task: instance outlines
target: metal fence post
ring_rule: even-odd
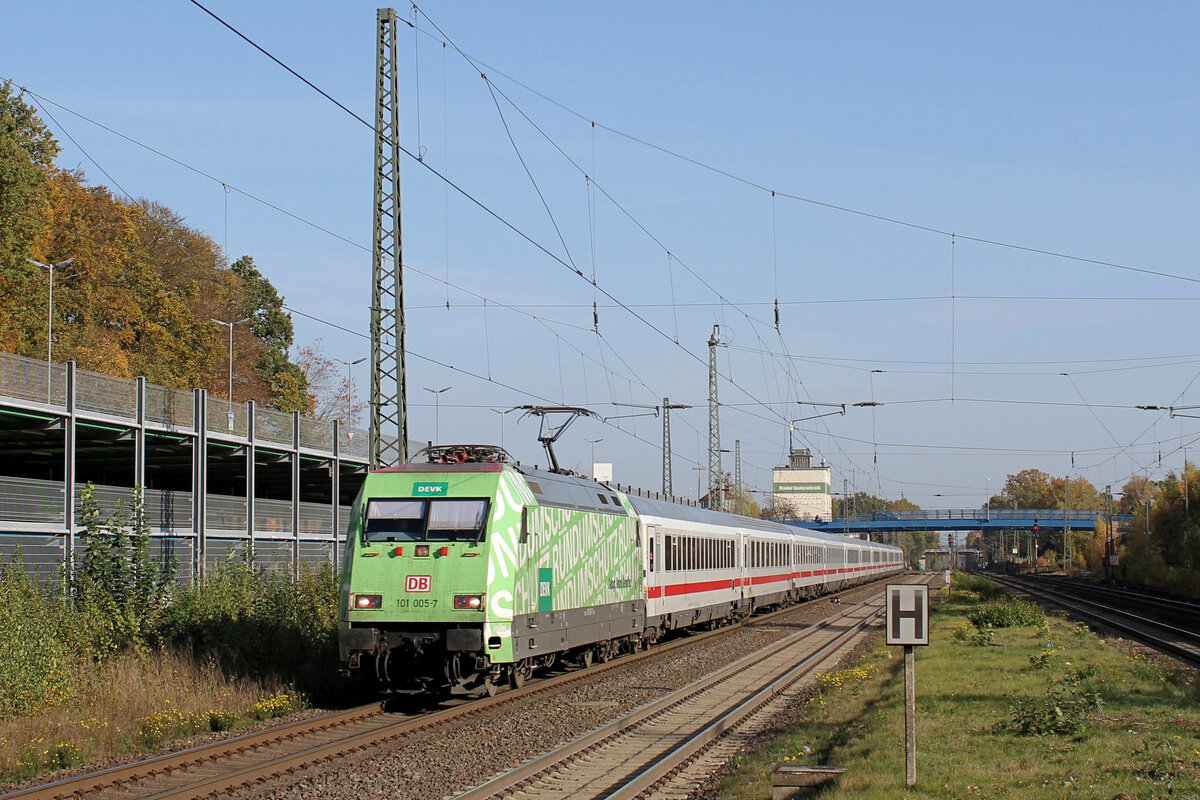
[[[297,580],[299,576],[300,544],[300,443],[300,434],[301,430],[300,415],[298,411],[292,411],[293,443],[291,485],[292,483],[291,513],[293,538],[292,543],[292,572],[293,580]]]
[[[193,473],[192,477],[193,505],[192,524],[194,541],[193,574],[197,583],[204,579],[207,553],[206,532],[207,456],[207,391],[198,387],[194,392],[194,421],[195,435],[193,447]]]
[[[76,362],[68,361],[65,365],[65,397],[66,415],[64,419],[64,525],[66,533],[65,564],[67,585],[70,586],[75,574],[75,528],[74,519],[76,491],[76,421],[77,399]]]
[[[332,533],[331,552],[331,572],[336,581],[338,570],[338,548],[340,520],[340,442],[341,430],[339,420],[332,420],[333,436],[332,458],[330,462],[331,482],[331,529]]]
[[[245,504],[246,512],[246,528],[248,540],[248,561],[252,566],[257,559],[255,532],[256,523],[255,518],[255,488],[256,482],[255,465],[255,420],[256,404],[254,400],[248,400],[247,407],[245,482],[246,500]]]

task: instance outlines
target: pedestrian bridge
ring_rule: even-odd
[[[811,522],[793,523],[804,527],[831,533],[858,534],[881,532],[983,530],[1039,530],[1062,531],[1068,528],[1072,530],[1094,530],[1096,520],[1108,518],[1118,523],[1131,520],[1131,515],[1109,514],[1103,509],[1077,510],[1049,509],[982,509],[976,508],[905,511],[883,511],[868,515],[850,516],[826,522]]]

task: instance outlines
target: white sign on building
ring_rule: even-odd
[[[784,518],[806,521],[830,521],[832,517],[832,498],[830,489],[831,467],[824,465],[815,468],[811,464],[811,456],[807,450],[792,450],[788,466],[775,468],[773,472],[773,501],[777,513]]]

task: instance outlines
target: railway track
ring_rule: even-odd
[[[537,703],[539,694],[549,694],[579,681],[589,681],[606,674],[606,680],[619,681],[621,673],[647,659],[707,646],[712,638],[728,634],[729,628],[693,635],[589,669],[573,671],[530,683],[526,687],[416,715],[385,711],[379,703],[308,719],[93,773],[84,774],[0,796],[0,800],[64,800],[71,797],[92,800],[138,800],[146,797],[161,800],[216,796],[265,786],[272,780],[362,753],[367,753],[420,732],[424,732],[508,705]],[[749,627],[776,625],[803,605],[755,617],[743,624]],[[813,633],[806,631],[788,638],[811,638]],[[821,629],[831,633],[839,624],[828,623]],[[845,619],[848,608],[836,618]]]
[[[633,800],[654,791],[668,797],[686,797],[698,782],[696,772],[705,777],[729,758],[748,732],[741,729],[760,721],[808,675],[836,664],[858,636],[883,614],[883,595],[851,607],[823,623],[801,630],[718,671],[647,705],[552,752],[457,796],[454,800],[482,800],[495,797],[518,796],[532,800],[557,800],[561,798],[606,798],[610,800]],[[688,771],[698,759],[712,763]]]
[[[1124,590],[1107,590],[1103,587],[1089,587],[1083,592],[1076,584],[1030,577],[999,576],[988,573],[987,578],[1002,586],[1018,590],[1033,599],[1067,611],[1081,618],[1120,632],[1130,638],[1176,658],[1193,667],[1200,667],[1200,633],[1195,624],[1195,613],[1186,614],[1186,607],[1194,605],[1155,598],[1144,598]],[[1166,621],[1159,616],[1165,610],[1193,621],[1190,625],[1181,625]]]

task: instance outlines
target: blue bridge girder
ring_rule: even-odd
[[[832,533],[914,532],[923,531],[992,530],[1034,530],[1064,531],[1069,521],[1071,530],[1094,531],[1097,518],[1110,518],[1115,522],[1128,522],[1132,515],[1108,514],[1103,510],[1024,509],[943,509],[922,511],[883,511],[870,515],[837,519],[826,522],[791,523],[801,527]]]

